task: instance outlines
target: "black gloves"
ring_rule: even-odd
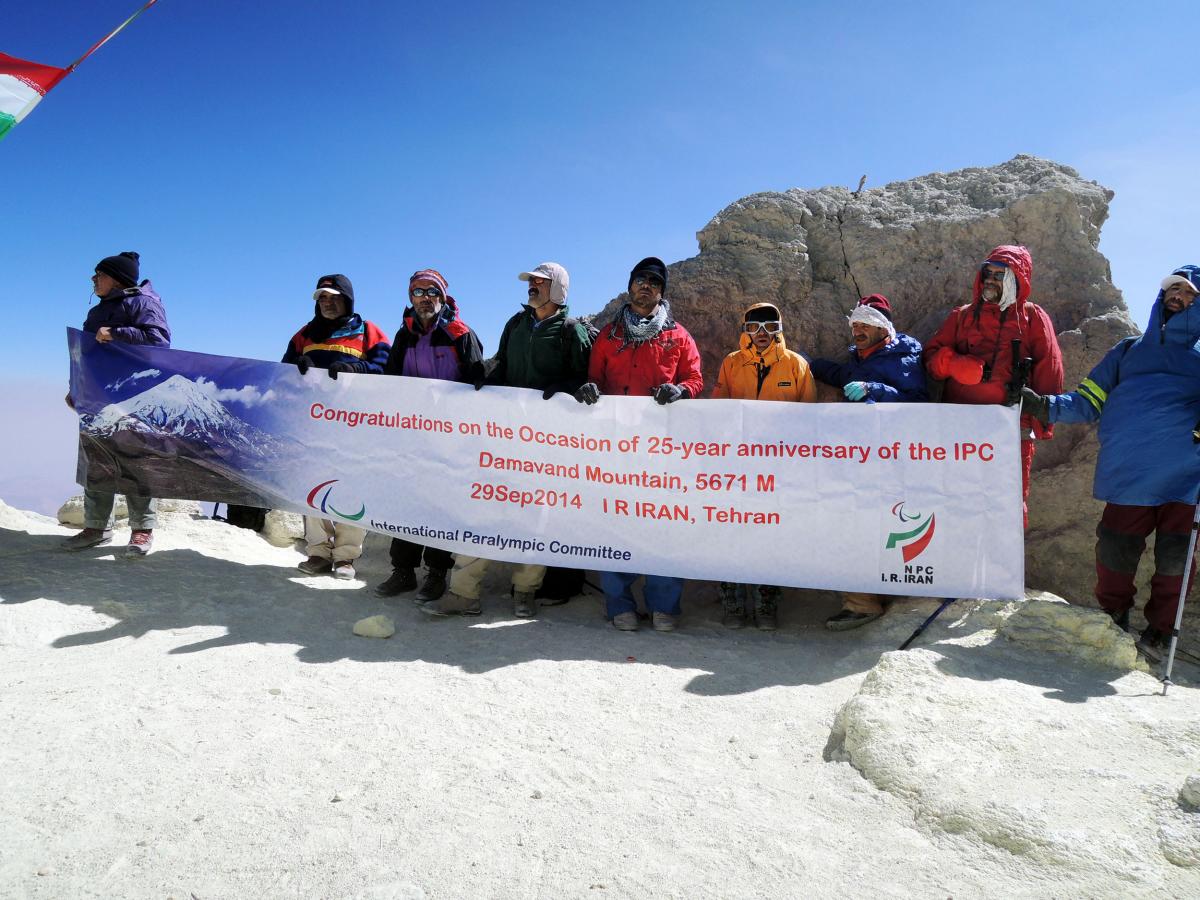
[[[1032,416],[1044,425],[1050,425],[1050,400],[1048,396],[1041,395],[1026,386],[1021,389],[1021,412]]]
[[[597,385],[590,382],[582,385],[574,394],[575,399],[579,402],[589,405],[595,404],[599,400],[601,393]]]
[[[657,403],[661,405],[665,405],[690,396],[685,389],[670,383],[666,383],[661,385],[654,390],[652,395]]]
[[[301,376],[305,375],[309,368],[313,366],[313,361],[308,355],[301,355],[295,362]]]
[[[552,398],[560,389],[556,386],[549,386],[543,391],[542,398],[544,400],[548,400]]]
[[[340,372],[349,372],[354,373],[362,371],[361,364],[355,361],[336,361],[328,367],[328,374],[331,379],[336,380]]]

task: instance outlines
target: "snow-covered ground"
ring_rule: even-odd
[[[898,603],[886,618],[856,632],[830,635],[820,624],[838,605],[831,595],[788,591],[779,633],[724,632],[710,584],[690,584],[679,633],[618,633],[604,622],[595,592],[527,621],[513,619],[500,577],[477,620],[429,620],[403,599],[380,602],[367,587],[386,575],[385,543],[372,537],[357,583],[299,576],[297,550],[185,512],[164,516],[150,558],[128,562],[107,547],[70,555],[55,548],[68,528],[0,505],[0,897],[259,897],[957,897],[1200,897],[1200,744],[1200,672],[1183,663],[1169,695],[1135,660],[1131,642],[1099,613],[1054,602],[955,604],[909,652],[891,652],[935,606],[930,601]],[[386,641],[355,637],[353,623],[382,612],[396,621],[396,634]]]

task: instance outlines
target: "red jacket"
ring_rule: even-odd
[[[624,332],[620,313],[618,319],[603,328],[592,347],[588,370],[588,380],[596,384],[602,393],[649,397],[654,389],[665,383],[672,383],[686,389],[692,398],[698,397],[703,388],[700,356],[694,340],[682,326],[671,319],[655,338],[640,344],[630,344],[621,350]]]
[[[1031,292],[1032,260],[1026,247],[998,246],[989,254],[988,261],[1007,265],[1014,273],[1018,288],[1016,302],[1002,313],[998,304],[982,301],[982,274],[976,271],[972,302],[952,311],[934,337],[925,344],[923,357],[931,378],[945,379],[943,399],[948,402],[971,404],[1004,403],[1012,371],[1011,340],[1021,339],[1021,356],[1033,359],[1029,387],[1041,394],[1062,393],[1063,379],[1062,356],[1052,322],[1044,310],[1027,299]],[[990,378],[971,384],[955,380],[957,355],[981,362],[990,372]],[[1020,418],[1023,434],[1031,429],[1036,439],[1050,439],[1053,434],[1053,426],[1043,426],[1029,415]]]

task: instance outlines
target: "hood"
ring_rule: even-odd
[[[1015,305],[1020,308],[1031,294],[1032,286],[1032,259],[1027,247],[1016,245],[999,245],[991,251],[984,262],[1003,264],[1013,271],[1017,284],[1017,296]],[[981,297],[982,283],[981,263],[975,274],[972,302],[979,302]]]
[[[1173,336],[1177,331],[1189,344],[1200,339],[1200,297],[1196,298],[1188,308],[1164,320],[1163,315],[1165,310],[1163,304],[1165,291],[1160,289],[1152,306],[1150,317],[1145,333],[1147,335],[1156,334],[1163,335],[1168,328]],[[1200,280],[1200,266],[1184,265],[1173,270],[1171,274],[1183,274],[1194,283]]]
[[[355,309],[354,294],[352,284],[346,275],[339,274],[323,275],[317,282],[314,291],[324,285],[333,287],[343,295],[347,305],[346,316],[354,315]],[[314,317],[320,318],[321,314],[318,301],[314,300]]]
[[[105,298],[99,298],[99,303],[108,302],[122,302],[133,297],[142,296],[161,302],[161,298],[154,289],[150,280],[148,279],[142,281],[139,285],[135,287],[125,288],[120,291]]]
[[[760,302],[751,305],[743,311],[743,323],[752,311],[763,309],[769,309],[773,311],[776,319],[780,321],[782,326],[782,317],[779,309],[774,303]],[[753,354],[758,355],[757,349],[753,347],[750,336],[741,331],[739,345],[742,350],[746,350]],[[775,342],[773,346],[778,348],[781,352],[786,349],[786,342],[782,328],[780,332],[774,336]],[[771,352],[769,346],[764,355]]]

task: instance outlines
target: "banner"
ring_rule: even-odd
[[[459,553],[502,560],[728,581],[920,596],[1022,597],[1024,584],[1018,413],[1002,406],[822,403],[689,400],[661,407],[649,398],[606,396],[590,408],[561,393],[546,402],[537,391],[375,375],[342,374],[335,381],[319,368],[302,377],[294,366],[115,343],[70,329],[71,387],[81,427],[80,483],[105,490],[278,508],[340,521]]]

